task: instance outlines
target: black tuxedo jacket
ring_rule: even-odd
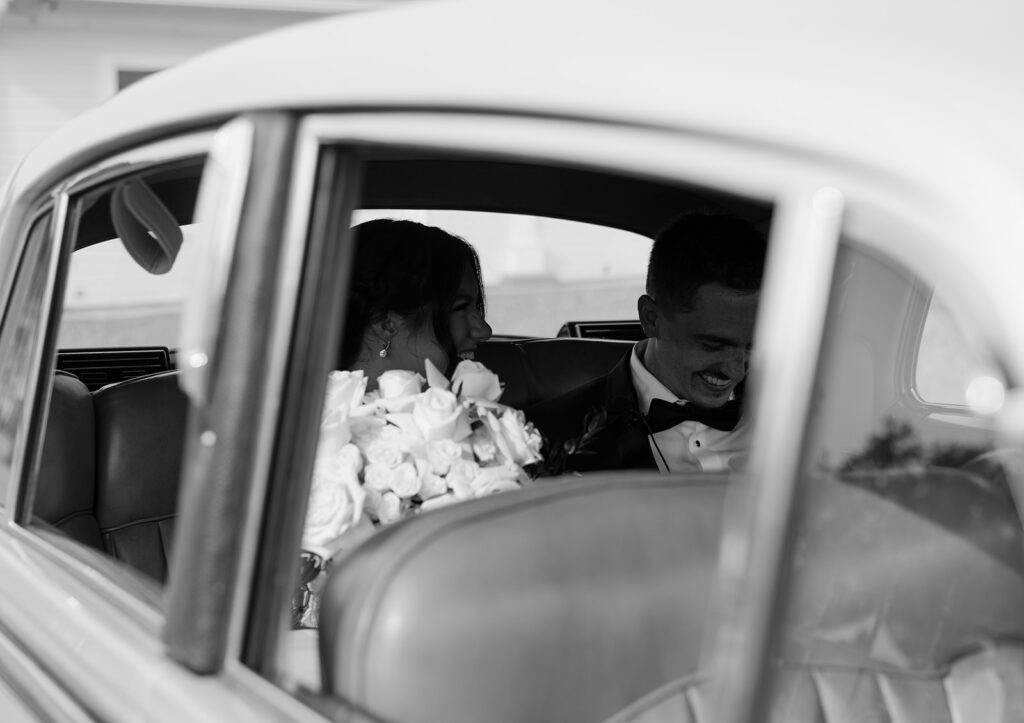
[[[648,430],[643,414],[639,409],[630,369],[631,354],[627,354],[607,375],[553,399],[544,401],[526,409],[526,415],[545,437],[545,459],[543,473],[558,474],[564,471],[588,471],[622,469],[657,469],[648,437]]]

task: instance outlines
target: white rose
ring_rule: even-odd
[[[363,505],[363,510],[374,517],[378,516],[376,511],[380,503],[382,492],[368,485],[364,485],[362,488],[364,492]]]
[[[382,431],[386,427],[386,423],[383,417],[374,415],[368,416],[358,416],[354,415],[349,419],[349,423],[352,435],[352,441],[362,449],[367,449],[374,440],[382,436]]]
[[[420,491],[421,485],[420,478],[416,468],[412,463],[405,462],[390,471],[390,475],[389,486],[392,491],[401,498],[406,499],[410,498],[415,495]]]
[[[520,465],[526,465],[540,461],[541,457],[540,452],[543,440],[540,434],[531,423],[527,422],[524,413],[519,410],[507,408],[501,417],[501,426],[512,449],[514,457],[513,462]]]
[[[427,458],[432,472],[437,475],[446,475],[453,462],[463,458],[464,450],[462,445],[451,439],[444,438],[431,441],[427,443],[426,448]]]
[[[481,420],[485,423],[490,435],[505,461],[520,465],[529,464],[540,460],[539,450],[541,439],[532,426],[526,423],[522,413],[511,409],[506,409],[500,418],[489,410],[481,408],[479,411]]]
[[[436,388],[446,390],[450,390],[450,382],[441,371],[440,372],[430,359],[424,359],[427,378],[427,383],[430,388]]]
[[[471,460],[461,459],[452,464],[446,478],[449,487],[458,499],[469,499],[475,496],[472,485],[480,470],[480,466]]]
[[[374,463],[369,463],[366,467],[364,473],[364,481],[367,488],[382,493],[391,489],[391,484],[394,469],[388,466]]]
[[[517,489],[521,486],[518,481],[521,470],[517,465],[507,463],[500,465],[482,468],[472,483],[473,495],[478,497],[499,492]]]
[[[421,512],[425,512],[450,505],[460,501],[454,493],[448,493],[433,497],[423,502],[420,508]]]
[[[421,500],[426,501],[441,495],[448,493],[448,484],[444,478],[436,474],[429,473],[421,479],[421,487],[419,491],[419,496]]]
[[[413,397],[421,392],[426,379],[418,373],[405,370],[389,370],[380,375],[377,381],[381,402],[386,409],[391,412],[403,412],[408,410],[413,402]]]
[[[423,439],[430,441],[445,438],[459,441],[469,435],[470,429],[466,411],[451,392],[436,388],[431,388],[416,396],[412,412],[413,419]]]
[[[495,402],[500,398],[503,390],[498,376],[481,363],[469,360],[462,360],[456,367],[452,377],[452,389],[460,398],[479,399]]]
[[[357,476],[362,470],[363,466],[363,459],[362,454],[357,445],[350,443],[341,448],[337,456],[337,465],[350,469],[352,474]]]
[[[352,410],[361,404],[364,396],[367,380],[361,370],[354,371],[331,371],[328,376],[323,416],[325,423],[330,416],[342,412],[346,418]]]
[[[302,541],[303,548],[321,554],[324,549],[329,547],[359,518],[363,503],[362,492],[357,479],[349,470],[336,474],[314,473],[308,503]]]
[[[478,461],[483,464],[488,464],[495,461],[498,451],[488,428],[485,424],[484,426],[474,430],[470,439],[472,451]]]
[[[402,516],[402,503],[400,498],[394,493],[389,491],[382,494],[376,509],[376,515],[379,521],[383,525],[390,525],[400,520]]]
[[[333,410],[329,416],[326,412],[320,428],[316,456],[334,456],[346,445],[352,440],[352,433],[348,418],[348,410]]]
[[[394,469],[405,460],[405,448],[402,437],[393,435],[385,436],[381,435],[368,445],[365,452],[368,463]]]
[[[361,401],[367,383],[361,372],[336,371],[329,372],[318,442],[318,454],[333,455],[342,447],[351,441],[352,435],[350,418],[352,411]]]

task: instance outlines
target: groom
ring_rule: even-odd
[[[607,375],[559,397],[534,405],[526,414],[550,442],[546,462],[549,472],[642,468],[657,468],[664,472],[715,471],[734,469],[742,464],[748,449],[749,425],[740,417],[743,381],[747,372],[766,249],[765,239],[753,226],[735,216],[688,214],[675,221],[656,237],[649,260],[646,291],[638,300],[639,317],[645,338]]]

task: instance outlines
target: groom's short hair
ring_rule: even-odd
[[[750,223],[735,215],[699,213],[687,213],[670,222],[656,237],[652,247],[647,272],[646,291],[662,308],[683,311],[691,308],[698,289],[705,284],[717,283],[741,293],[753,293],[760,290],[767,245],[765,237]]]

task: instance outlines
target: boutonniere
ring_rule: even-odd
[[[581,434],[564,440],[552,440],[545,438],[542,450],[542,462],[536,465],[533,471],[535,477],[556,476],[572,470],[571,460],[578,456],[596,454],[594,442],[609,425],[609,413],[606,407],[597,407],[584,416]]]

